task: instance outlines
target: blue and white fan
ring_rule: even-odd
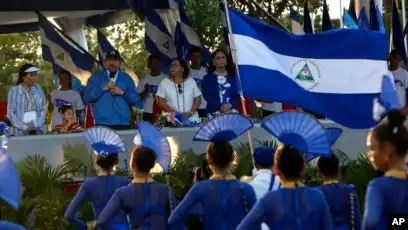
[[[155,152],[157,159],[157,163],[162,167],[164,172],[167,173],[169,172],[171,161],[171,150],[170,145],[165,135],[157,128],[148,122],[141,121],[137,123],[139,132],[139,135],[136,135],[134,141],[136,145],[142,145],[146,147],[150,148]]]
[[[18,172],[11,158],[7,153],[5,149],[0,148],[0,198],[4,200],[14,208],[17,209],[19,205],[21,197],[20,184],[20,180]]]
[[[227,141],[231,141],[242,135],[244,133],[253,128],[252,121],[247,117],[240,114],[235,113],[233,114],[223,114],[216,117],[206,122],[198,131],[195,136],[193,140],[198,141],[204,141],[213,142],[222,140]]]
[[[0,229],[5,230],[24,230],[27,229],[22,226],[14,223],[13,223],[6,221],[0,221]]]
[[[102,156],[106,156],[113,153],[121,153],[126,152],[126,147],[124,143],[117,133],[107,127],[97,126],[98,127],[93,127],[86,130],[83,133],[85,137],[91,145],[96,155]]]
[[[278,139],[281,143],[292,146],[302,153],[308,154],[309,153],[320,156],[328,156],[331,154],[330,147],[330,143],[326,131],[319,121],[310,115],[305,113],[291,111],[275,114],[262,123],[262,127]]]
[[[332,128],[326,128],[326,130],[331,147],[332,146],[334,145],[343,132],[343,130],[339,128],[335,127],[330,127]],[[307,163],[308,163],[318,157],[314,154],[310,153],[311,154],[306,154],[306,155],[305,159]]]
[[[9,129],[7,124],[4,122],[0,122],[0,147],[6,148],[7,142],[8,144],[9,133],[8,129]]]
[[[389,76],[388,75],[384,75],[382,81],[382,89],[381,93],[380,98],[376,98],[374,99],[373,110],[373,117],[376,122],[381,121],[391,109],[399,109],[402,107],[401,104],[393,79]]]

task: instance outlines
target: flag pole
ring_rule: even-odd
[[[58,28],[52,23],[42,14],[38,11],[35,11],[37,14],[42,16],[47,19],[55,30],[56,30],[68,40],[75,45],[78,49],[87,54],[92,58],[94,62],[96,62],[99,66],[103,67],[97,59],[86,50],[74,40],[69,36],[62,30]]]
[[[251,3],[252,3],[262,11],[270,18],[271,18],[273,22],[274,22],[281,28],[285,30],[290,33],[292,33],[292,31],[287,28],[278,20],[271,14],[267,11],[257,2],[253,0],[246,0],[249,1]],[[226,4],[226,1],[225,2]]]
[[[238,84],[240,84],[240,90],[239,95],[240,93],[241,102],[244,114],[248,116],[245,104],[245,97],[244,99],[242,84],[236,55],[236,51],[234,41],[234,39],[232,35],[232,31],[229,12],[229,7],[227,1],[228,0],[222,0],[224,4],[225,11],[228,28],[228,34],[231,50],[231,52],[238,79]],[[254,151],[254,149],[252,141],[252,132],[248,130],[247,134],[248,133],[249,144],[251,152],[252,154]]]

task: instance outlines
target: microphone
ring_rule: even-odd
[[[115,82],[114,81],[116,75],[116,72],[110,72],[109,77],[111,82]]]

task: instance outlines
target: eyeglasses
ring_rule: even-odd
[[[179,94],[183,94],[183,89],[182,84],[178,84],[177,87],[178,85],[178,92]]]

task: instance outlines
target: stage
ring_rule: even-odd
[[[84,145],[91,151],[89,146],[86,142],[81,133],[73,133],[69,134],[53,134],[33,136],[27,136],[11,137],[8,146],[9,153],[16,163],[22,161],[25,157],[36,154],[46,156],[49,161],[52,165],[56,165],[62,162],[64,158],[63,146],[69,145],[73,146],[78,145]],[[368,130],[354,130],[346,128],[327,120],[321,120],[325,127],[341,127],[344,131],[342,135],[334,146],[334,149],[339,149],[347,154],[351,158],[356,158],[358,154],[366,151],[365,141]],[[173,153],[179,153],[191,149],[197,154],[204,153],[206,148],[206,143],[191,140],[199,128],[163,128],[162,130],[168,138]],[[258,140],[271,140],[272,136],[262,129],[259,124],[255,124],[255,126],[251,131],[255,146]],[[129,152],[133,147],[133,137],[137,134],[137,130],[118,131],[118,133],[126,144]],[[245,134],[233,142],[236,143],[248,141],[248,135]],[[123,159],[128,159],[128,154],[124,154],[121,158],[121,166],[124,163]]]

